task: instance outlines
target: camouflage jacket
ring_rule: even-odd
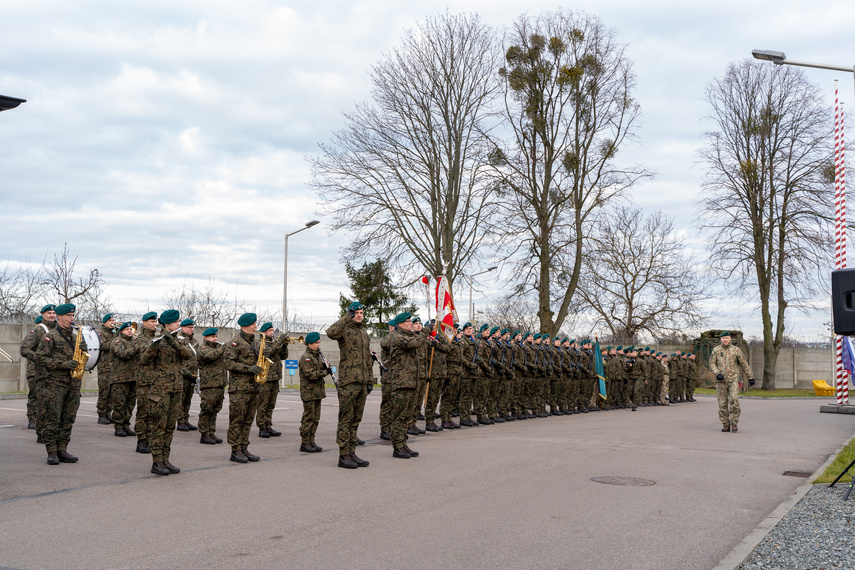
[[[26,336],[21,343],[20,352],[21,356],[27,359],[27,378],[41,380],[44,375],[37,364],[36,353],[39,344],[44,337],[48,333],[56,327],[56,323],[52,322],[44,323],[44,322],[34,326],[34,327]]]
[[[270,366],[266,383],[275,383],[278,385],[282,377],[283,370],[282,361],[288,358],[288,345],[286,342],[287,335],[281,333],[277,338],[273,339],[268,338],[266,343],[265,352],[266,356],[274,362]]]
[[[181,370],[187,360],[193,357],[191,349],[176,338],[181,332],[174,332],[175,344],[170,343],[166,337],[169,333],[165,329],[160,332],[163,337],[148,344],[142,351],[140,355],[140,362],[150,368],[152,376],[151,397],[155,396],[159,393],[178,393],[183,392],[183,376]]]
[[[663,381],[668,380],[670,381],[670,373],[669,369],[668,360],[664,358],[660,361],[660,364],[662,368],[663,377]]]
[[[258,353],[260,341],[252,334],[248,334],[241,331],[226,344],[224,355],[224,364],[229,373],[229,393],[242,392],[256,392],[260,391],[260,385],[255,380],[255,374],[249,370],[258,363]]]
[[[373,362],[370,352],[370,340],[362,324],[355,321],[346,314],[327,329],[326,333],[329,338],[338,342],[340,353],[340,360],[338,370],[339,386],[355,383],[361,383],[367,385],[373,385],[374,381],[373,374]]]
[[[428,333],[424,328],[422,331],[413,333],[416,337],[420,339],[420,344],[417,350],[418,362],[418,377],[421,379],[426,379],[428,375],[430,363],[430,343],[428,339]]]
[[[302,401],[320,400],[326,397],[324,380],[328,373],[325,364],[320,355],[318,350],[307,347],[299,361],[300,395]]]
[[[198,348],[197,355],[199,366],[200,389],[213,388],[225,388],[227,381],[227,374],[224,363],[225,344],[221,343],[216,343],[206,340]]]
[[[198,341],[195,338],[186,336],[184,333],[178,333],[181,337],[179,341],[182,344],[188,347],[192,353],[192,357],[183,362],[180,370],[183,378],[195,382],[198,377],[199,371],[198,351],[199,345]]]
[[[738,382],[740,369],[748,379],[753,378],[753,374],[743,353],[737,346],[730,344],[728,346],[720,345],[714,348],[710,357],[710,370],[714,376],[720,374],[724,376],[724,380],[716,382]]]
[[[429,361],[432,355],[432,364],[429,364],[430,379],[445,379],[447,376],[447,356],[451,351],[452,348],[450,343],[443,333],[437,332],[436,338],[437,342],[435,345],[429,344]]]
[[[697,382],[697,369],[696,362],[691,360],[687,360],[687,366],[686,364],[687,372],[687,378],[689,382]]]
[[[75,328],[63,329],[57,325],[53,330],[47,333],[39,343],[36,354],[36,362],[44,371],[44,379],[47,383],[67,385],[73,389],[80,390],[81,380],[74,380],[71,376],[70,362],[73,356],[79,329]],[[80,337],[80,346],[83,351],[87,351],[88,349],[85,339]]]
[[[450,350],[446,356],[446,361],[447,367],[446,371],[449,378],[456,377],[460,377],[463,373],[463,345],[461,341],[455,338],[450,343]]]
[[[414,389],[418,386],[418,375],[419,371],[418,352],[419,348],[424,342],[424,336],[413,331],[406,331],[402,329],[397,329],[390,334],[390,346],[388,366],[390,370],[389,375],[392,389],[399,389],[403,388]]]
[[[513,362],[514,376],[522,378],[529,375],[526,359],[527,354],[525,344],[522,341],[514,343]]]
[[[100,330],[97,334],[100,340],[100,349],[97,370],[98,376],[109,384],[115,381],[115,357],[112,353],[113,340],[117,337],[112,329],[102,325]]]
[[[471,379],[477,377],[480,366],[476,359],[481,358],[480,353],[476,353],[477,341],[472,337],[463,336],[461,340],[462,350],[462,377]]]
[[[624,376],[632,383],[636,381],[644,381],[645,379],[643,370],[638,359],[626,358],[623,364],[624,372]]]
[[[113,383],[125,383],[136,382],[138,371],[138,355],[143,346],[136,337],[129,337],[123,334],[119,333],[111,343],[110,352],[114,358]]]
[[[381,339],[380,343],[381,351],[380,358],[387,367],[388,369],[388,364],[390,341],[391,332]],[[381,369],[380,376],[381,374],[381,382],[383,379],[387,373]]]
[[[137,358],[137,386],[152,386],[154,375],[153,364],[149,362],[143,362],[142,358],[142,354],[146,349],[155,337],[156,331],[142,328],[137,338],[138,347]]]
[[[493,368],[491,364],[491,354],[494,360],[496,355],[493,355],[493,346],[489,340],[481,336],[476,341],[478,344],[479,358],[478,362],[479,368],[478,377],[491,377],[493,374]]]

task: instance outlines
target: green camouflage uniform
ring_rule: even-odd
[[[110,390],[111,401],[109,406],[112,411],[112,417],[116,428],[130,429],[130,421],[136,401],[137,357],[141,346],[134,337],[129,337],[123,334],[119,333],[111,343],[110,352],[114,358],[113,371],[113,379]]]
[[[229,425],[227,433],[227,439],[233,452],[238,451],[248,447],[250,430],[256,413],[260,386],[255,380],[255,374],[249,369],[257,365],[260,342],[254,335],[241,331],[227,343],[224,352],[224,364],[229,373]]]
[[[670,385],[670,374],[668,365],[667,358],[663,358],[660,362],[663,372],[661,389],[660,390],[659,401],[662,403],[666,403],[665,399],[669,395]]]
[[[56,327],[56,322],[44,322],[34,326],[21,343],[20,354],[27,359],[27,375],[28,387],[27,416],[29,421],[35,422],[37,434],[42,437],[43,407],[40,403],[44,392],[44,372],[37,363],[36,352],[41,341],[47,333]]]
[[[488,418],[488,402],[490,377],[493,372],[490,362],[490,358],[493,348],[491,344],[487,338],[480,336],[476,341],[478,344],[479,357],[478,362],[479,368],[473,391],[473,405],[475,414],[479,422],[485,423]]]
[[[111,412],[110,401],[110,392],[115,374],[115,358],[111,351],[112,343],[116,336],[112,329],[102,325],[98,334],[100,341],[100,349],[97,367],[98,383],[98,393],[96,407],[97,413],[99,417],[104,417],[109,416]]]
[[[357,431],[363,415],[368,386],[373,385],[373,362],[370,352],[370,340],[363,327],[363,323],[354,320],[346,313],[342,318],[328,328],[325,332],[329,338],[338,342],[340,357],[338,373],[339,381],[338,393],[339,405],[337,439],[340,455],[354,455],[357,445]]]
[[[450,343],[443,333],[437,332],[435,346],[431,345],[429,360],[430,386],[428,390],[424,413],[427,424],[435,424],[434,418],[447,377],[447,354],[451,352],[452,348]]]
[[[189,420],[189,413],[195,386],[198,381],[199,366],[198,359],[198,350],[199,344],[196,339],[183,333],[178,333],[181,337],[180,342],[189,348],[192,352],[192,356],[182,364],[181,370],[182,382],[181,413],[178,419],[178,423],[187,423]]]
[[[420,365],[418,358],[419,349],[424,343],[424,336],[413,331],[406,331],[402,329],[397,329],[390,334],[389,359],[387,363],[389,370],[388,376],[392,391],[391,401],[392,407],[391,441],[395,449],[400,449],[407,445],[407,429],[410,424],[412,416],[412,403],[418,383],[418,377]]]
[[[303,405],[303,413],[299,430],[302,444],[310,444],[315,442],[315,436],[320,420],[322,399],[326,397],[324,379],[328,373],[324,362],[320,355],[318,350],[307,347],[299,361],[300,395]]]
[[[413,405],[412,416],[410,426],[414,426],[417,420],[423,404],[425,400],[425,392],[427,383],[430,354],[430,344],[428,340],[428,331],[424,328],[418,332],[414,331],[414,333],[421,341],[418,351],[418,360],[419,364],[418,373],[418,382],[412,403]]]
[[[258,407],[256,419],[256,425],[261,429],[272,429],[272,417],[279,392],[280,383],[282,376],[282,361],[288,358],[288,346],[285,334],[280,334],[275,340],[267,339],[267,345],[265,349],[266,356],[274,362],[270,366],[266,382],[260,388]]]
[[[697,371],[696,362],[687,358],[686,363],[687,376],[686,391],[686,396],[688,400],[694,399],[693,397],[697,380]]]
[[[441,423],[447,424],[452,422],[452,415],[459,398],[459,394],[460,378],[463,372],[463,346],[459,339],[453,338],[450,344],[450,350],[446,356],[446,380],[441,394],[440,409]]]
[[[749,379],[753,378],[753,374],[743,353],[737,346],[730,344],[728,346],[720,345],[714,348],[710,357],[710,370],[714,376],[723,375],[723,380],[716,380],[717,397],[719,406],[719,418],[723,425],[734,426],[738,424],[741,412],[738,399],[739,379],[740,370]]]
[[[73,328],[64,329],[57,326],[47,333],[39,344],[36,353],[36,361],[44,373],[43,399],[40,403],[44,408],[42,431],[42,436],[48,453],[66,451],[80,401],[81,380],[75,380],[70,376],[74,366],[73,355],[79,329]],[[87,350],[86,339],[80,338],[80,346],[83,351]]]
[[[391,386],[388,377],[388,372],[383,372],[381,368],[381,402],[379,418],[381,433],[389,434],[391,427]],[[384,337],[380,340],[381,351],[381,359],[388,369],[389,346],[390,334]]]
[[[153,340],[156,331],[142,328],[141,333],[137,338],[136,342],[138,343],[137,360],[136,391],[137,409],[134,427],[137,437],[139,441],[148,441],[150,433],[148,418],[150,406],[149,392],[153,383],[154,372],[152,365],[142,361],[141,356],[143,352]]]
[[[199,420],[198,427],[201,435],[213,435],[216,430],[216,422],[217,416],[223,405],[227,375],[223,358],[225,350],[225,344],[205,340],[199,347],[197,355],[200,375],[199,379],[201,396]]]
[[[458,402],[459,422],[471,422],[473,398],[473,393],[477,380],[478,371],[480,367],[477,360],[481,356],[476,354],[477,341],[472,337],[463,336],[461,340],[461,354],[462,374],[460,380]]]
[[[630,404],[634,407],[638,406],[641,402],[643,398],[644,382],[644,371],[642,365],[639,364],[639,359],[627,358],[624,362],[624,373],[628,381],[628,385],[631,389],[630,398]]]

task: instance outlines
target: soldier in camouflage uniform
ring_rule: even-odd
[[[48,332],[56,327],[55,305],[49,304],[41,308],[40,315],[36,320],[35,326],[26,336],[21,343],[20,355],[28,360],[27,367],[28,395],[27,406],[28,428],[36,430],[37,436],[37,443],[43,443],[42,431],[41,427],[43,416],[42,407],[40,403],[43,390],[44,371],[37,364],[36,353],[39,344]]]
[[[87,352],[87,346],[79,330],[73,326],[76,307],[72,304],[60,304],[55,310],[57,317],[57,326],[45,335],[37,348],[36,361],[45,372],[42,405],[44,409],[42,432],[48,456],[47,461],[48,465],[57,465],[61,462],[74,463],[79,459],[68,453],[67,448],[80,401],[81,380],[72,378],[71,374],[78,364],[73,358],[76,344],[79,340],[81,350]]]
[[[393,457],[405,459],[418,456],[418,453],[409,448],[407,442],[407,429],[412,413],[412,401],[416,396],[420,364],[418,358],[419,349],[424,343],[423,337],[414,330],[410,313],[406,312],[396,316],[394,320],[396,330],[391,333],[388,367],[392,392],[392,411],[391,439],[393,446]]]
[[[250,430],[256,413],[260,385],[256,381],[255,376],[262,373],[262,368],[258,365],[260,341],[256,339],[257,317],[255,313],[244,313],[238,320],[240,331],[226,346],[224,353],[224,364],[229,373],[229,427],[226,435],[231,448],[230,461],[244,464],[259,461],[260,457],[248,451]]]
[[[631,401],[632,411],[636,411],[639,404],[643,397],[644,371],[638,360],[638,350],[634,347],[629,347],[628,352],[628,357],[624,362],[624,373],[631,388]]]
[[[477,341],[474,337],[474,327],[468,322],[463,325],[461,341],[462,349],[461,359],[462,367],[458,402],[459,416],[459,425],[467,427],[474,427],[479,425],[471,419],[472,415],[473,396],[480,367],[478,360],[481,356],[475,351],[478,346]]]
[[[459,325],[455,325],[456,333],[450,344],[450,350],[446,356],[446,380],[442,390],[440,405],[441,427],[444,429],[460,429],[459,425],[453,422],[452,418],[453,410],[458,401],[460,381],[463,371],[463,349],[462,338],[463,334],[460,329]]]
[[[391,385],[388,380],[388,365],[387,371],[381,370],[380,374],[381,378],[381,402],[379,418],[380,426],[380,438],[387,441],[391,441]],[[387,323],[389,329],[388,334],[380,340],[381,352],[381,359],[385,365],[388,361],[390,336],[395,327],[392,320]]]
[[[426,433],[426,431],[418,427],[416,422],[426,418],[421,412],[428,375],[430,344],[427,338],[427,332],[424,328],[419,317],[412,318],[413,329],[417,336],[422,339],[422,343],[418,349],[418,361],[419,365],[418,374],[418,382],[412,403],[413,408],[411,421],[407,431],[408,435],[420,435]]]
[[[363,327],[364,310],[361,303],[355,302],[349,306],[345,315],[326,330],[327,337],[338,342],[340,352],[338,398],[339,406],[337,441],[339,448],[339,463],[350,461],[361,467],[368,466],[368,462],[361,459],[355,454],[357,443],[357,430],[363,414],[368,391],[373,385],[373,362],[370,351],[370,341]]]
[[[523,419],[529,419],[535,417],[533,413],[536,409],[534,401],[536,376],[537,372],[535,364],[538,354],[536,346],[534,343],[534,335],[527,331],[523,336],[522,340],[523,344],[523,364],[526,369],[524,382],[523,395],[523,401],[521,405]]]
[[[153,312],[147,312],[141,318],[142,328],[137,339],[139,345],[137,359],[136,395],[137,403],[137,409],[134,428],[137,438],[136,452],[146,454],[150,453],[150,447],[149,443],[150,429],[148,423],[148,418],[150,405],[149,392],[153,383],[154,371],[151,365],[142,362],[141,355],[154,338],[157,326],[157,314]]]
[[[679,353],[672,353],[672,354],[668,362],[669,366],[670,386],[670,391],[671,395],[670,400],[672,404],[677,403],[682,401],[681,396],[682,391],[681,387],[682,371],[682,362]]]
[[[188,360],[192,359],[193,353],[187,345],[179,341],[180,328],[178,311],[170,309],[161,314],[159,321],[163,328],[161,336],[154,339],[141,353],[139,362],[149,366],[153,373],[153,381],[148,393],[149,407],[148,414],[149,440],[153,462],[151,472],[157,475],[178,474],[181,470],[170,462],[171,445],[175,428],[181,412],[181,403],[183,395],[183,379],[181,369]]]
[[[137,356],[139,352],[140,345],[134,336],[131,322],[124,322],[119,326],[116,337],[111,344],[110,352],[114,360],[113,369],[113,379],[110,390],[110,407],[115,430],[114,435],[118,437],[136,436],[136,434],[130,427],[130,421],[136,401]]]
[[[270,366],[266,382],[261,386],[260,390],[256,421],[259,428],[259,437],[264,438],[281,436],[281,432],[272,428],[272,417],[279,391],[279,387],[282,376],[282,361],[288,358],[288,351],[287,336],[283,333],[274,339],[274,332],[272,323],[268,322],[262,325],[259,331],[266,336],[265,355],[274,362]]]
[[[326,397],[324,380],[331,370],[329,363],[322,359],[320,353],[320,335],[316,332],[309,332],[305,338],[306,349],[299,361],[300,395],[303,406],[303,413],[299,430],[301,441],[300,451],[310,453],[319,452],[323,449],[315,443],[315,436],[320,420],[322,399]],[[357,467],[356,463],[351,461],[354,465],[348,468]]]
[[[526,350],[523,341],[523,333],[518,330],[513,333],[512,340],[513,347],[512,356],[513,394],[513,408],[512,412],[516,420],[522,420],[526,413],[525,394],[526,380],[528,373],[526,362]]]
[[[203,343],[199,346],[197,356],[199,365],[200,401],[199,427],[200,435],[200,443],[212,445],[222,443],[222,439],[216,436],[216,418],[223,405],[227,376],[224,361],[225,344],[218,342],[218,328],[207,328],[203,333]]]
[[[692,402],[697,402],[693,397],[697,381],[697,369],[695,361],[695,355],[692,353],[687,353],[687,367],[686,365],[687,372],[686,395],[687,401]]]
[[[180,332],[184,339],[182,343],[189,348],[193,354],[191,358],[184,363],[181,369],[182,381],[182,390],[181,411],[176,429],[179,431],[194,431],[199,428],[189,422],[189,415],[190,407],[197,382],[199,373],[198,350],[199,345],[198,341],[194,338],[195,326],[193,319],[187,318],[180,322]]]
[[[582,341],[582,349],[579,354],[579,359],[578,363],[580,380],[579,384],[580,386],[578,404],[581,412],[586,413],[595,409],[591,403],[594,393],[594,384],[596,379],[596,375],[593,369],[594,362],[592,356],[591,343],[588,339]]]
[[[489,324],[485,323],[480,328],[480,337],[476,340],[479,353],[478,363],[479,367],[473,392],[473,408],[479,425],[489,425],[494,422],[488,418],[487,414],[488,410],[487,401],[489,389],[489,378],[492,373],[492,367],[490,363],[490,357],[492,350],[492,346],[489,341],[490,332],[489,329]]]
[[[740,349],[731,343],[731,337],[729,331],[723,331],[720,336],[721,344],[714,348],[710,357],[710,370],[716,378],[716,386],[720,420],[723,426],[722,431],[727,432],[736,432],[741,411],[738,399],[739,379],[740,370],[749,380],[753,380],[753,374],[744,355]]]
[[[102,317],[101,328],[98,334],[100,341],[100,354],[97,365],[98,387],[98,392],[96,408],[98,416],[97,423],[107,425],[111,424],[110,392],[114,377],[115,359],[111,352],[112,341],[116,338],[114,331],[116,324],[111,313],[108,313]]]
[[[430,385],[428,389],[424,413],[426,420],[425,431],[438,432],[445,429],[435,423],[435,417],[444,385],[447,379],[447,354],[451,352],[452,348],[450,343],[443,333],[437,331],[435,335],[427,334],[430,344],[428,368],[430,381]]]

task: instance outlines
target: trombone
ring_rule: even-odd
[[[13,359],[11,355],[7,352],[1,348],[0,349],[0,357],[7,359],[9,363],[13,363]]]

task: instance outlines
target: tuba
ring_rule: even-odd
[[[77,364],[76,368],[71,373],[71,377],[75,380],[82,380],[84,373],[86,364],[90,356],[87,352],[82,350],[81,346],[81,342],[83,334],[80,327],[73,327],[77,332],[74,349],[74,353],[72,358]]]
[[[261,337],[261,341],[259,349],[257,365],[262,369],[262,373],[256,374],[255,379],[256,383],[263,384],[267,381],[267,379],[270,367],[273,363],[273,361],[266,357],[264,353],[266,342],[266,335],[262,334]]]

